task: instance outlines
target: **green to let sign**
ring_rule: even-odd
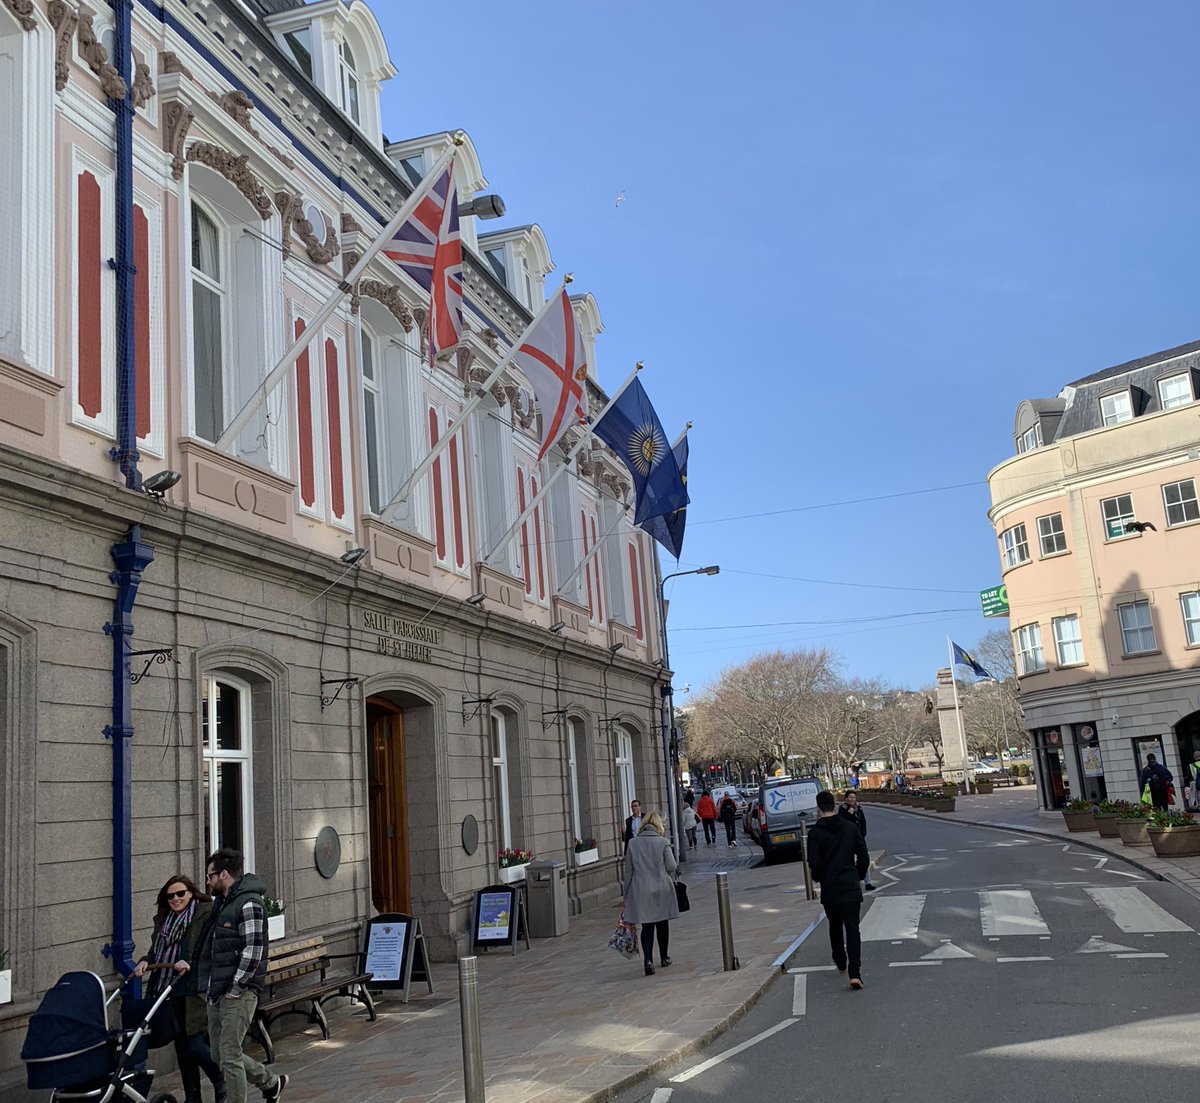
[[[1009,605],[1006,585],[1004,584],[981,591],[980,596],[983,615],[987,617],[1009,616]]]

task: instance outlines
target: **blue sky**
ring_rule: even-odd
[[[1197,172],[1194,46],[1200,39],[1200,6],[1193,3],[758,3],[749,4],[528,0],[503,5],[465,0],[453,6],[374,4],[401,75],[384,87],[384,130],[393,140],[461,126],[472,136],[490,183],[509,206],[503,225],[541,224],[558,267],[596,295],[606,327],[597,354],[600,383],[614,388],[637,360],[669,437],[691,419],[690,516],[681,569],[719,562],[723,573],[668,582],[674,681],[695,691],[757,650],[826,644],[843,655],[846,673],[917,687],[946,662],[945,635],[968,647],[1001,621],[981,617],[977,591],[1001,581],[984,480],[989,469],[1012,453],[1012,417],[1021,398],[1053,396],[1069,380],[1200,336],[1194,317]]]

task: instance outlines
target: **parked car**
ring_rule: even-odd
[[[743,815],[743,830],[753,841],[757,842],[759,834],[758,825],[759,798],[755,797],[748,801],[747,807]]]
[[[970,764],[970,769],[974,774],[989,773],[997,773],[1001,772],[1000,768],[994,765],[981,761],[972,761]]]
[[[757,841],[763,850],[765,859],[769,860],[777,854],[800,854],[802,822],[808,829],[817,820],[816,796],[823,784],[816,778],[769,778],[761,784],[759,796]]]

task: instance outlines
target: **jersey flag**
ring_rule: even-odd
[[[541,411],[541,447],[537,457],[540,461],[567,429],[584,421],[588,411],[587,388],[587,366],[583,340],[569,297],[564,289],[560,294],[558,305],[546,312],[541,321],[525,338],[514,354],[513,359],[529,381]]]

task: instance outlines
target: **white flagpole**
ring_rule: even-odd
[[[575,457],[585,444],[592,439],[592,426],[588,425],[578,441],[567,454],[563,463],[552,471],[549,477],[511,527],[489,551],[482,558],[481,562],[487,564],[491,558],[509,542],[546,496],[560,474],[569,468]],[[595,417],[592,425],[600,421],[642,369],[643,364],[639,361],[634,369]]]
[[[387,224],[374,242],[341,281],[336,290],[307,324],[303,333],[295,339],[282,358],[258,386],[217,440],[216,447],[225,450],[232,445],[254,416],[336,310],[344,296],[351,290],[358,277],[425,197],[430,187],[437,177],[454,158],[465,137],[461,132],[454,136],[453,143],[434,164],[423,180]]]
[[[611,526],[591,548],[569,576],[557,588],[556,593],[561,595],[564,589],[575,579],[598,552],[603,544],[604,540],[614,532],[620,523],[623,513],[618,515]],[[684,438],[694,423],[689,421],[671,446],[672,452]]]
[[[953,644],[949,636],[947,636],[948,653],[956,716],[962,759],[964,778],[964,794],[969,794],[971,778],[969,768],[969,758],[957,686],[953,649]]]
[[[488,390],[499,378],[529,336],[559,299],[564,290],[573,280],[573,275],[568,272],[559,288],[546,301],[520,336],[512,345],[485,380],[481,383],[477,392],[457,415],[457,428],[441,437],[380,512],[382,520],[389,520],[399,506],[408,500],[418,480],[427,473],[469,415],[479,406]]]

